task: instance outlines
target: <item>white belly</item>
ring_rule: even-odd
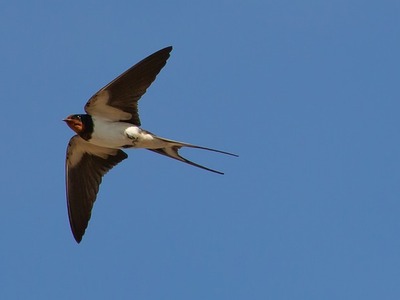
[[[94,131],[89,142],[90,142],[99,146],[110,148],[125,148],[129,147],[138,148],[146,148],[155,149],[164,147],[166,143],[151,134],[132,124],[123,122],[112,122],[93,118],[94,127]]]

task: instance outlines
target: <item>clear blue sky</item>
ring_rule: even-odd
[[[1,59],[0,72],[2,108],[0,122],[2,128],[0,188],[0,299],[219,299],[400,299],[400,137],[399,133],[400,1],[293,1],[255,1],[139,1],[56,1],[10,1],[3,3],[0,12]],[[128,159],[114,169],[104,178],[87,232],[81,244],[76,244],[69,229],[65,198],[64,167],[66,145],[73,133],[61,120],[69,114],[83,112],[83,106],[91,95],[127,68],[153,52],[169,45],[175,46],[171,58],[139,105],[143,128],[166,137],[237,153],[240,157],[236,158],[190,149],[183,152],[187,158],[227,173],[222,177],[143,150],[130,150]]]

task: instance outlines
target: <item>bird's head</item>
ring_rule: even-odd
[[[72,130],[78,134],[82,133],[84,129],[84,126],[82,118],[83,115],[79,115],[70,115],[66,118],[63,121],[67,123],[67,124]]]

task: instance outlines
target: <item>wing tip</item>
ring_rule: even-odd
[[[169,58],[170,54],[170,53],[173,49],[173,46],[168,46],[166,47],[165,47],[159,50],[148,56],[149,57],[155,57],[159,55],[167,55],[166,57],[166,61]]]
[[[82,237],[84,236],[78,236],[74,235],[74,238],[77,243],[77,244],[81,244],[79,243],[82,241]]]
[[[75,227],[71,220],[70,221],[70,226],[72,234],[75,240],[78,244],[81,242],[86,230],[87,226],[82,229],[83,228],[78,229]]]

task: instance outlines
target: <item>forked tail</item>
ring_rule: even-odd
[[[178,152],[182,147],[187,147],[201,149],[220,153],[232,156],[238,157],[238,155],[231,153],[215,149],[199,146],[181,142],[171,140],[163,138],[157,137],[159,139],[168,144],[168,146],[162,148],[152,149],[147,149],[149,150],[169,157],[183,162],[202,169],[219,174],[223,175],[224,173],[204,166],[193,162],[181,156]]]

